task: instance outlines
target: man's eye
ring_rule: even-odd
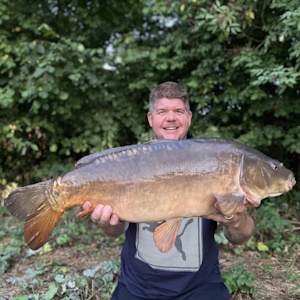
[[[176,110],[176,113],[179,114],[183,114],[185,112],[182,110]]]

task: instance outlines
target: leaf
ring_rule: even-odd
[[[33,77],[37,78],[41,76],[45,71],[46,70],[42,67],[37,67],[33,75]]]
[[[52,152],[57,152],[58,147],[57,144],[52,144],[49,149],[51,153]]]
[[[60,274],[57,274],[55,277],[55,281],[61,284],[62,283],[65,281],[65,276]]]
[[[95,274],[97,271],[97,269],[93,268],[95,269],[87,269],[83,271],[83,274],[84,276],[94,278]]]
[[[44,296],[44,300],[52,300],[57,293],[58,289],[58,286],[52,283],[52,285],[51,283],[47,292],[46,292]]]
[[[65,92],[60,92],[59,94],[59,98],[62,100],[67,100],[69,96],[69,93]]]
[[[264,252],[269,251],[269,247],[265,244],[263,242],[259,242],[257,245],[257,249],[261,252]]]

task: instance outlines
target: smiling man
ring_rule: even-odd
[[[214,235],[217,228],[217,222],[222,223],[225,236],[233,243],[238,244],[245,243],[253,233],[254,225],[253,219],[248,215],[246,210],[228,218],[220,213],[204,217],[184,218],[182,222],[173,248],[165,253],[160,252],[156,246],[152,235],[158,223],[136,223],[121,222],[110,206],[97,205],[91,216],[92,220],[97,223],[106,235],[115,237],[126,231],[126,236],[121,255],[121,272],[118,284],[112,296],[111,300],[172,300],[229,300],[229,293],[221,278],[218,257],[218,245],[214,239]],[[175,140],[186,139],[191,122],[192,114],[190,110],[188,94],[182,86],[175,82],[165,82],[154,88],[150,95],[149,104],[148,120],[156,139],[170,139]],[[89,201],[83,204],[83,209],[88,209],[92,205]]]

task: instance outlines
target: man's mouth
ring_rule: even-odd
[[[170,131],[178,129],[178,127],[167,127],[163,128],[166,130],[170,130]]]

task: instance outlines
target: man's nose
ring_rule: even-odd
[[[176,120],[176,115],[174,111],[168,111],[167,115],[166,116],[166,120],[168,121],[172,121]]]

